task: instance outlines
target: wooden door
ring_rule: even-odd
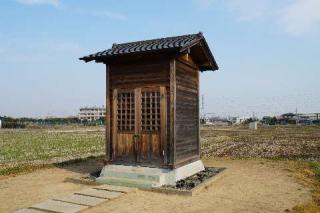
[[[112,139],[113,149],[113,158],[115,162],[132,165],[136,164],[148,166],[160,166],[164,164],[164,158],[166,147],[166,92],[165,87],[155,87],[153,88],[138,88],[129,90],[115,89],[113,93],[113,135]]]
[[[120,162],[132,163],[136,161],[135,136],[135,90],[129,90],[115,89],[113,92],[113,120],[112,118],[113,124],[112,143],[113,157],[114,161]]]

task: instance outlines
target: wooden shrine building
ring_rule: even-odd
[[[106,64],[106,158],[111,164],[134,165],[172,169],[177,168],[200,159],[199,114],[199,71],[211,71],[218,70],[218,66],[202,33],[119,44],[113,44],[111,48],[79,59],[88,62],[93,61]]]

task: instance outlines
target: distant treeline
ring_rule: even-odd
[[[320,124],[320,120],[316,120],[302,119],[294,119],[291,117],[283,117],[279,118],[266,116],[261,119],[261,123],[269,125],[284,125],[291,124],[295,125],[299,124],[304,125],[318,125]]]
[[[86,120],[82,121],[76,117],[56,118],[43,118],[45,119],[39,118],[29,118],[25,117],[21,118],[14,118],[5,116],[1,117],[0,115],[0,119],[2,122],[2,128],[25,128],[30,125],[36,125],[40,126],[51,125],[63,125],[80,124],[88,126],[104,125],[105,121],[102,118],[98,120],[92,121],[88,121]]]
[[[27,126],[22,122],[21,122],[16,119],[9,117],[0,117],[1,123],[1,128],[24,128]]]

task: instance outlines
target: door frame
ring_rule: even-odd
[[[160,140],[160,149],[159,153],[160,165],[155,165],[153,166],[166,167],[168,162],[167,153],[167,90],[165,86],[153,86],[151,87],[138,87],[130,89],[126,88],[116,88],[113,90],[112,101],[112,146],[112,160],[116,162],[116,152],[118,144],[117,138],[118,130],[118,114],[117,116],[118,108],[118,93],[127,91],[134,92],[134,99],[135,107],[134,105],[135,115],[135,123],[133,139],[134,145],[134,152],[135,164],[140,165],[144,165],[144,162],[141,162],[141,156],[142,152],[141,148],[142,142],[141,140],[142,136],[142,128],[141,124],[142,114],[142,91],[150,90],[151,91],[160,91],[160,130],[159,134]]]

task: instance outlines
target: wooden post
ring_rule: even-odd
[[[197,127],[198,128],[197,131],[197,147],[198,145],[197,149],[198,155],[200,159],[201,150],[200,135],[200,89],[199,84],[200,86],[200,81],[199,72],[201,71],[197,71],[197,98],[198,96],[197,105],[198,110],[197,108],[198,115],[197,118],[198,118]]]
[[[135,106],[135,124],[134,143],[135,143],[134,146],[135,150],[134,151],[136,155],[135,157],[136,162],[139,162],[141,157],[141,148],[140,150],[141,144],[141,88],[136,88],[135,90],[134,88]]]
[[[113,108],[112,106],[113,112],[113,125],[112,142],[112,159],[114,160],[116,156],[115,156],[117,145],[117,131],[118,127],[117,118],[117,113],[118,97],[117,89],[114,89],[113,92]]]
[[[163,158],[163,164],[166,165],[167,165],[168,161],[167,156],[167,94],[166,87],[162,86],[160,88],[160,123],[161,141],[161,150]]]
[[[176,64],[175,59],[171,59],[170,62],[170,151],[171,149],[170,158],[170,163],[172,166],[172,168],[175,168],[176,148],[175,144],[176,132],[175,122],[176,120]]]
[[[110,66],[108,65],[106,65],[106,118],[105,122],[106,130],[106,141],[105,145],[106,153],[106,160],[109,161],[111,160],[111,145],[110,128]]]

